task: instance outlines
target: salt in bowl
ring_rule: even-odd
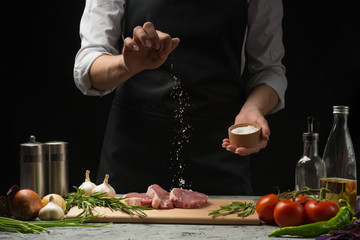
[[[254,147],[260,143],[261,139],[261,127],[259,124],[253,123],[239,123],[241,124],[236,124],[231,126],[228,130],[230,145],[233,145],[237,147],[244,147],[249,148]]]

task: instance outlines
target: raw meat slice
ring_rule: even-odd
[[[158,185],[156,184],[152,184],[154,185],[149,186],[147,191],[146,194],[152,198],[152,206],[153,208],[162,209],[167,209],[174,208],[172,201],[169,200],[170,195],[169,193]]]
[[[208,198],[208,196],[202,193],[200,193],[195,191],[182,189],[180,188],[174,188],[170,193],[170,199],[173,203],[175,207],[180,208],[200,208],[206,205]]]
[[[123,196],[123,197],[127,199],[122,200],[130,205],[135,206],[151,206],[152,200],[146,193],[142,193],[132,192],[130,193],[128,193]]]

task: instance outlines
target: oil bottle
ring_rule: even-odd
[[[318,189],[320,186],[320,179],[325,177],[325,169],[324,162],[318,154],[318,144],[319,134],[314,132],[313,129],[314,117],[308,117],[307,119],[308,131],[302,134],[303,140],[303,145],[304,149],[303,151],[303,155],[297,163],[295,173],[295,189],[300,190],[304,187],[310,187],[308,188]]]
[[[323,159],[325,163],[325,170],[326,174],[325,177],[320,179],[320,186],[328,188],[332,192],[329,197],[338,204],[338,200],[342,198],[348,201],[353,207],[355,203],[357,194],[357,183],[356,166],[355,155],[353,146],[347,123],[349,111],[349,106],[333,106],[333,125],[326,144],[323,155]]]

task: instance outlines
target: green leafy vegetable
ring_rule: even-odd
[[[100,227],[112,224],[111,222],[106,224],[99,225],[91,224],[85,224],[85,222],[94,218],[98,217],[97,214],[96,216],[78,217],[71,219],[67,219],[55,221],[23,221],[5,217],[0,217],[0,231],[7,231],[21,233],[19,234],[26,233],[34,233],[38,234],[41,232],[51,232],[44,227]]]
[[[104,224],[98,225],[100,224],[84,224],[88,221],[95,218],[99,217],[99,214],[95,215],[87,216],[78,216],[74,218],[70,219],[59,220],[47,221],[33,221],[32,223],[38,225],[36,226],[45,227],[100,227],[112,224],[112,222],[111,222]]]
[[[35,224],[23,221],[5,217],[0,217],[0,230],[3,231],[9,231],[21,233],[39,233],[42,231],[48,232],[50,231],[40,226],[35,225]]]
[[[63,196],[66,203],[66,213],[73,207],[77,206],[78,208],[84,210],[77,216],[86,216],[93,215],[92,210],[96,207],[108,207],[111,211],[115,211],[119,210],[127,214],[132,215],[137,215],[141,217],[145,217],[148,215],[142,210],[149,210],[153,209],[145,206],[132,206],[122,201],[126,198],[108,197],[106,193],[100,193],[96,192],[89,195],[86,195],[84,190],[74,187],[76,190],[76,192],[69,193]]]
[[[223,216],[237,213],[237,216],[240,217],[246,217],[255,213],[255,204],[251,202],[250,203],[240,202],[233,202],[230,204],[228,204],[220,206],[220,208],[216,210],[212,210],[209,214],[210,217],[212,215],[213,219],[214,218],[218,216]]]

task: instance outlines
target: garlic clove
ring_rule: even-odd
[[[97,186],[93,189],[92,193],[98,192],[99,193],[106,193],[108,197],[115,197],[116,195],[116,193],[113,187],[108,183],[109,176],[110,175],[106,174],[103,183]]]
[[[48,204],[50,200],[50,196],[54,197],[53,198],[53,203],[57,204],[59,206],[63,209],[64,213],[66,210],[66,203],[64,199],[60,195],[55,193],[50,193],[52,194],[49,194],[43,197],[41,201],[42,201],[42,207],[44,207]]]
[[[62,208],[56,204],[54,202],[54,197],[51,195],[49,199],[49,203],[39,211],[38,218],[39,216],[40,220],[60,220],[64,219],[64,212]]]
[[[90,175],[89,177],[90,171],[88,170],[86,170],[85,177],[85,181],[79,186],[79,190],[80,189],[84,190],[86,195],[90,195],[93,191],[93,188],[96,187],[96,183],[95,185],[94,183],[90,181]]]

